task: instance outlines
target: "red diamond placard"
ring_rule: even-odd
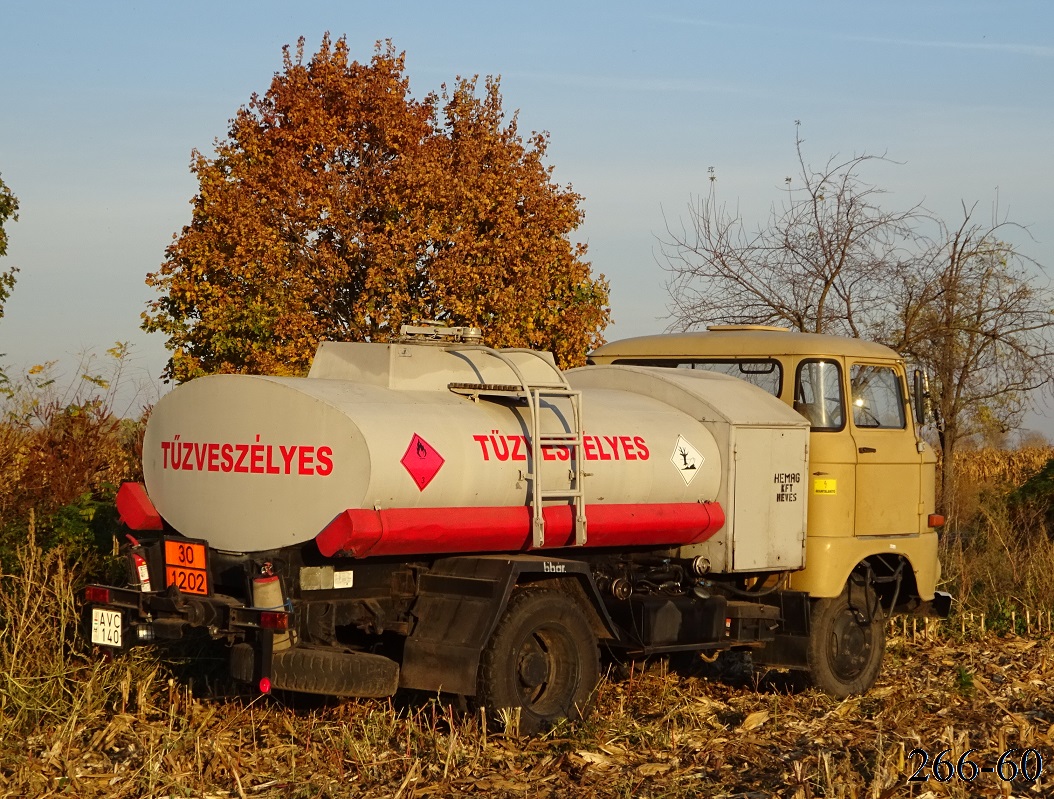
[[[400,462],[405,468],[420,490],[423,491],[439,471],[445,461],[440,454],[419,435],[415,433],[405,453]]]

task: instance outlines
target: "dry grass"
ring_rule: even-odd
[[[118,667],[86,652],[80,632],[80,609],[75,592],[79,570],[70,568],[63,550],[42,551],[32,539],[16,551],[17,569],[12,573],[0,573],[0,738],[6,739],[41,727],[74,725],[80,717],[106,711],[118,688]]]
[[[979,509],[974,526],[968,530],[946,535],[941,541],[941,559],[944,576],[960,603],[960,610],[986,611],[994,620],[1001,619],[1003,624],[1012,610],[1022,611],[1026,608],[1054,608],[1054,539],[1046,531],[1046,513],[1030,504],[1015,506],[1002,497],[990,497]]]
[[[156,649],[108,663],[89,653],[75,634],[74,578],[61,557],[27,547],[21,551],[22,575],[4,575],[0,593],[0,797],[64,795],[82,797],[444,797],[448,796],[547,797],[739,797],[744,798],[1049,796],[1054,794],[1054,648],[1049,631],[1027,637],[956,633],[955,625],[915,643],[894,636],[879,684],[868,695],[838,703],[812,690],[792,692],[783,676],[760,679],[748,670],[705,671],[684,678],[668,673],[662,662],[599,686],[596,713],[584,723],[563,726],[534,741],[484,729],[475,714],[461,713],[434,698],[319,703],[297,707],[271,697],[251,697],[194,688],[202,685],[158,663]],[[1004,782],[992,775],[915,785],[906,781],[920,761],[908,755],[916,747],[934,756],[949,748],[956,759],[972,747],[977,762],[989,765],[1011,747],[1033,747],[1043,756],[1047,773],[1038,783]]]
[[[1008,451],[987,449],[963,452],[959,456],[957,466],[959,482],[956,495],[959,499],[959,522],[946,530],[942,536],[940,552],[946,586],[957,598],[959,611],[985,612],[996,630],[1008,629],[1010,615],[1028,608],[1054,609],[1054,539],[1050,527],[1054,509],[1054,496],[1019,497],[1015,491],[1040,472],[1054,454],[1052,447],[1031,447]]]

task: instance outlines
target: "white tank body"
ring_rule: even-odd
[[[308,378],[229,375],[204,377],[180,386],[161,399],[149,418],[142,461],[148,495],[161,516],[184,536],[207,539],[214,548],[246,552],[274,549],[311,540],[347,509],[498,507],[529,505],[528,474],[534,467],[526,408],[510,399],[475,398],[450,390],[450,383],[514,384],[508,365],[484,351],[458,353],[425,345],[323,344]],[[637,388],[615,387],[582,388],[584,485],[586,504],[699,502],[719,499],[726,476],[718,441],[703,420]],[[571,478],[569,450],[555,445],[542,450],[543,487],[568,488]],[[543,434],[569,430],[569,400],[555,399],[542,405]],[[552,382],[556,369],[527,354],[511,356],[529,383]]]

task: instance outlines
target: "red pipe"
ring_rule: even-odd
[[[323,556],[345,555],[352,557],[518,551],[532,549],[532,515],[529,506],[504,507],[398,508],[381,510],[349,509],[337,516],[315,539]],[[667,503],[663,504],[595,504],[586,506],[588,548],[700,544],[723,526],[725,519],[719,503]],[[573,509],[570,505],[544,507],[546,549],[570,547],[575,545]]]

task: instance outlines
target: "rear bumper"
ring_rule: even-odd
[[[158,640],[178,640],[195,631],[207,633],[211,638],[227,638],[233,641],[242,640],[255,631],[275,628],[275,617],[284,612],[247,607],[241,600],[224,595],[192,596],[171,588],[163,592],[142,592],[136,589],[97,585],[90,585],[85,590],[85,614],[90,618],[92,607],[121,612],[121,649],[152,643]],[[287,628],[292,619],[286,619]],[[90,632],[86,630],[86,637],[90,638]],[[262,622],[266,613],[267,623]]]

